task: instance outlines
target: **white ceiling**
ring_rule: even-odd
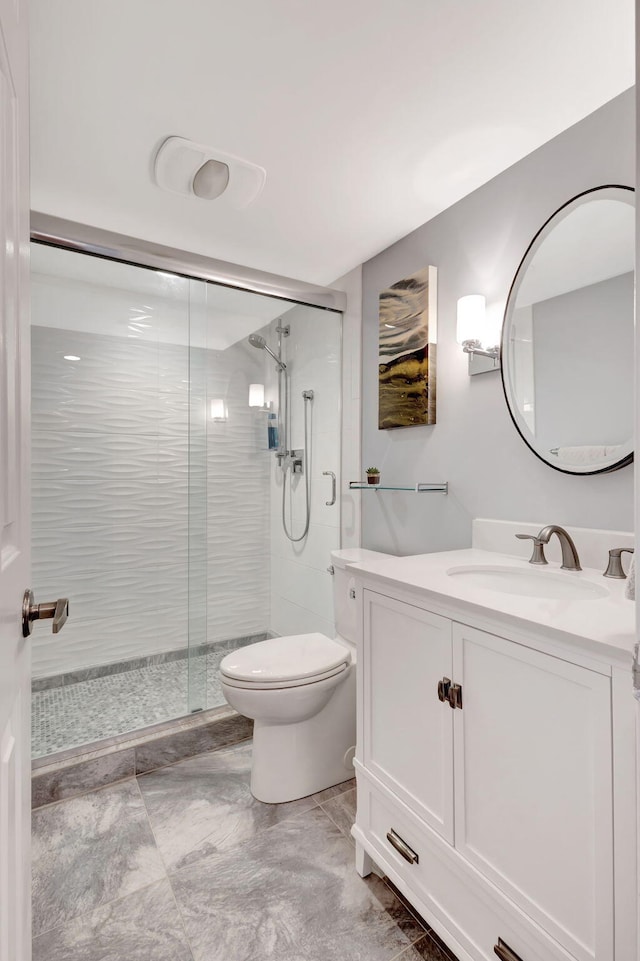
[[[634,83],[634,0],[346,0],[133,0],[32,0],[32,208],[306,281],[328,283],[389,245]],[[249,209],[232,211],[206,201],[161,191],[151,180],[152,159],[159,144],[169,135],[180,135],[266,167],[266,189]]]

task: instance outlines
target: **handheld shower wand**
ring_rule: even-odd
[[[283,371],[286,370],[286,365],[274,352],[267,344],[263,336],[253,333],[248,338],[250,345],[256,348],[265,350],[270,355],[277,365],[279,371]]]

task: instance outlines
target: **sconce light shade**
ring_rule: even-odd
[[[477,294],[472,294],[460,298],[457,302],[457,342],[461,345],[469,341],[483,341],[485,314],[485,296]]]
[[[457,302],[457,324],[456,339],[468,356],[469,362],[469,374],[472,375],[500,369],[500,349],[495,340],[491,341],[497,335],[487,322],[485,296],[477,294],[461,297]]]
[[[265,389],[262,383],[249,384],[249,407],[264,407],[265,397]]]
[[[210,416],[213,421],[226,421],[228,417],[226,404],[224,399],[218,398],[216,399],[212,399],[210,403]]]

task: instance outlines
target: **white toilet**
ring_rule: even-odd
[[[254,720],[251,792],[259,801],[279,803],[307,796],[346,780],[353,775],[352,760],[356,737],[356,655],[355,644],[357,617],[353,579],[346,570],[346,564],[387,556],[376,552],[360,549],[332,551],[334,608],[337,635],[334,639],[315,633],[277,637],[241,648],[226,655],[219,666],[222,689],[228,704],[241,714]]]

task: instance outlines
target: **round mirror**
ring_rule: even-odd
[[[635,200],[632,187],[604,186],[581,193],[558,210],[541,228],[528,248],[515,275],[507,301],[502,334],[502,380],[508,407],[517,430],[534,453],[554,469],[573,474],[591,474],[615,470],[633,461],[633,435]]]

